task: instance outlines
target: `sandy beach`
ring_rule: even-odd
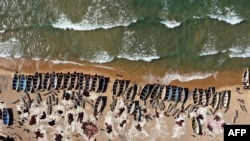
[[[93,140],[120,140],[124,141],[141,140],[157,141],[166,140],[209,141],[223,141],[223,124],[248,124],[249,116],[248,109],[250,101],[250,90],[244,89],[241,80],[242,72],[219,72],[218,75],[209,77],[207,79],[195,80],[186,82],[174,81],[169,84],[165,84],[160,80],[153,82],[148,82],[130,73],[106,67],[74,64],[55,64],[44,61],[29,61],[27,64],[25,59],[19,59],[19,65],[17,60],[2,59],[0,74],[0,110],[4,107],[12,109],[13,117],[13,123],[6,127],[1,120],[0,127],[0,132],[8,135],[16,140],[34,141],[39,140],[47,141],[55,140],[57,135],[61,134],[61,138],[58,136],[58,140],[68,141]],[[65,73],[81,72],[85,74],[95,75],[96,74],[109,78],[105,92],[100,92],[90,91],[88,96],[84,96],[85,106],[80,106],[74,103],[73,99],[68,99],[63,98],[64,90],[42,90],[32,93],[19,92],[12,90],[12,80],[16,71],[20,74],[33,75],[37,72],[42,73],[62,72]],[[140,90],[148,83],[154,84],[169,85],[188,88],[188,97],[185,103],[176,103],[172,101],[163,101],[165,107],[162,111],[158,107],[154,108],[149,104],[145,104],[139,98]],[[130,84],[135,83],[139,86],[135,100],[138,100],[142,110],[142,116],[140,121],[135,121],[134,116],[127,112],[127,103],[124,96],[120,96],[114,97],[112,92],[113,84],[116,79],[123,80],[131,80]],[[225,90],[231,91],[231,97],[228,109],[221,106],[216,110],[211,105],[205,106],[194,106],[192,96],[194,88],[207,89],[211,86],[214,87],[216,92],[222,92]],[[93,107],[99,95],[107,98],[106,104],[102,112],[95,113]],[[200,135],[193,132],[192,125],[192,119],[198,117],[202,128]],[[24,105],[22,102],[22,96],[26,101],[29,94],[31,101],[28,113],[23,110]],[[176,105],[173,109],[181,111],[176,115],[166,115],[169,104]],[[52,110],[50,114],[48,112],[48,100],[51,95],[52,101]],[[40,93],[42,101],[38,104],[36,96],[38,92]],[[113,103],[114,99],[118,100],[112,111],[109,105]],[[72,95],[80,90],[66,90],[66,92]],[[83,113],[83,118],[79,118],[80,113]],[[14,69],[10,66],[18,66],[20,67]],[[37,122],[31,123],[32,118]],[[46,117],[43,117],[43,113],[46,113]],[[208,127],[208,125],[212,127],[212,131]],[[186,107],[191,104],[191,108]],[[246,106],[246,110],[241,108]],[[40,131],[40,136],[36,135]],[[58,99],[58,103],[57,101],[52,99]]]

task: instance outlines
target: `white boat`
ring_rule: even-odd
[[[224,90],[222,93],[221,100],[221,104],[223,108],[228,108],[229,106],[231,95],[231,91],[229,90]]]
[[[139,101],[137,100],[135,101],[133,101],[130,103],[129,104],[127,107],[127,112],[132,115],[133,114],[134,114],[136,107],[140,106],[139,105]]]
[[[186,100],[188,95],[188,89],[186,88],[180,87],[179,90],[180,88],[180,92],[178,93],[180,93],[179,97],[179,101],[182,103],[185,103]]]
[[[249,82],[250,84],[249,79],[249,70],[247,67],[244,72],[242,77],[242,81],[245,86],[245,88],[248,88],[249,86]]]
[[[164,100],[165,100],[167,92],[167,86],[165,85],[161,85],[162,89],[162,90],[159,96],[159,99]]]

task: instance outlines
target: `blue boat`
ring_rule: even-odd
[[[7,108],[4,108],[3,111],[2,115],[3,123],[3,124],[8,126],[10,122],[10,117],[9,112]]]
[[[12,83],[12,89],[16,91],[18,90],[19,86],[19,77],[17,72],[15,72]]]
[[[179,98],[179,88],[177,86],[174,99],[175,102],[178,102]]]
[[[25,75],[21,75],[20,80],[20,90],[24,92],[25,91],[26,91],[27,80]]]
[[[167,88],[169,89],[168,92],[167,97],[168,95],[167,100],[170,101],[172,97],[173,92],[172,88],[173,89],[171,85]]]

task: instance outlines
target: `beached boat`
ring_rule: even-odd
[[[99,113],[103,113],[102,112],[104,109],[106,105],[105,99],[104,96],[100,96],[96,99],[94,107],[94,112],[95,114]]]
[[[21,75],[20,80],[20,89],[23,93],[24,92],[26,91],[27,79],[25,75]]]
[[[193,117],[192,120],[192,128],[195,134],[200,135],[202,133],[202,129],[199,121],[196,117]]]
[[[19,87],[19,77],[18,72],[15,72],[14,75],[12,82],[12,89],[16,91],[18,91]]]
[[[26,90],[27,92],[31,92],[33,88],[33,76],[32,75],[28,75],[27,78]]]
[[[49,90],[50,86],[50,74],[47,72],[48,73],[44,74],[43,85],[43,89],[45,90]]]
[[[78,78],[78,88],[81,90],[83,90],[84,76],[84,74],[83,73],[79,73]]]
[[[141,91],[140,96],[141,101],[142,100],[146,100],[151,92],[152,88],[152,85],[148,84],[146,84]]]
[[[127,88],[130,83],[130,80],[119,80],[120,85],[118,86],[120,86],[119,89],[119,95],[123,95],[125,92]]]
[[[127,108],[127,112],[132,115],[133,114],[134,114],[136,107],[140,106],[139,105],[139,101],[137,100],[135,101],[133,101],[128,104]]]
[[[114,96],[119,96],[119,94],[120,84],[118,79],[114,79],[116,80],[114,81],[112,91]]]
[[[57,84],[56,88],[59,90],[63,88],[63,76],[64,76],[62,72],[56,74],[58,78],[57,80]]]
[[[199,91],[200,99],[199,97],[200,103],[199,101],[200,105],[205,106],[207,106],[207,102],[208,104],[207,99],[206,90],[202,89],[199,89]]]
[[[207,104],[209,105],[213,104],[212,103],[213,96],[215,92],[215,87],[209,87],[206,92],[207,100]]]
[[[33,90],[36,91],[39,89],[40,89],[41,83],[41,74],[37,72],[36,72],[33,78]]]
[[[51,78],[51,82],[50,80],[51,84],[51,89],[56,89],[57,87],[57,83],[58,79],[57,74],[53,71],[50,78]]]
[[[3,124],[8,126],[10,123],[10,117],[9,112],[7,108],[3,108],[2,116],[3,122]]]
[[[176,87],[175,92],[174,98],[174,102],[176,102],[176,104],[179,100],[179,87]]]
[[[125,97],[127,101],[131,101],[134,100],[138,87],[137,84],[133,84],[135,85],[132,85],[127,89],[125,93]]]
[[[90,91],[94,91],[97,92],[99,88],[100,78],[96,73],[93,77],[92,90]]]
[[[108,84],[109,81],[109,77],[100,76],[100,80],[98,88],[98,91],[96,92],[101,92],[102,93],[106,92],[106,91]]]
[[[161,92],[163,88],[164,87],[160,87],[162,86],[157,84],[155,85],[154,86],[151,92],[150,97],[151,99],[155,99],[158,98],[158,97]]]
[[[167,88],[167,92],[166,99],[169,101],[171,101],[173,96],[173,88],[175,88],[171,85],[168,85]]]
[[[181,103],[185,103],[185,102],[187,99],[188,93],[188,89],[186,88],[180,87],[179,90],[179,100]]]
[[[193,92],[193,102],[195,105],[199,105],[200,99],[199,91],[198,88],[195,88]]]
[[[70,82],[71,76],[70,72],[68,72],[64,74],[63,87],[63,89],[67,90],[70,89]]]
[[[220,100],[220,94],[222,93],[218,92],[215,92],[213,96],[212,105],[212,106],[214,109],[218,109],[219,108]]]
[[[135,121],[140,122],[141,120],[142,113],[141,108],[141,106],[137,106],[135,109],[134,114],[134,119]]]
[[[78,77],[78,75],[75,71],[71,74],[71,78],[70,87],[72,90],[77,89],[77,85],[78,79],[77,81]]]
[[[247,69],[246,67],[242,77],[242,81],[246,89],[247,88],[248,88],[250,83],[249,80],[249,69],[247,66]]]
[[[221,99],[221,103],[223,108],[228,108],[229,106],[231,95],[231,91],[229,90],[224,90],[222,93]]]
[[[165,100],[167,92],[167,86],[165,85],[161,85],[162,89],[160,94],[159,95],[159,99],[164,100]]]
[[[85,74],[84,77],[85,77],[84,90],[87,91],[91,91],[92,84],[93,80],[93,76],[89,74]]]

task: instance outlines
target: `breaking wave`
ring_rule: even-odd
[[[220,20],[218,21],[223,21],[232,25],[235,25],[240,23],[244,21],[244,19],[236,12],[234,7],[233,6],[231,7],[225,7],[222,9],[217,6],[217,1],[213,1],[212,7],[211,8],[209,14],[207,14],[210,18]]]
[[[232,58],[249,58],[250,56],[250,47],[242,48],[244,47],[233,47],[228,49],[229,51],[229,57]]]
[[[130,60],[135,61],[141,60],[149,62],[156,59],[159,59],[160,57],[157,52],[156,47],[156,41],[153,35],[149,35],[148,37],[140,38],[135,32],[131,31],[125,31],[124,34],[122,41],[121,49],[119,55],[116,57],[121,58],[122,58]]]
[[[56,22],[52,24],[53,27],[63,29],[84,30],[106,29],[122,26],[127,26],[137,21],[136,17],[126,2],[127,1],[121,1],[117,2],[111,1],[92,1],[92,3],[88,6],[87,10],[84,14],[82,22],[76,23],[73,22],[64,15],[66,14],[61,14],[59,18]]]
[[[214,55],[219,53],[219,51],[217,51],[215,47],[216,47],[216,43],[217,39],[214,35],[210,34],[209,33],[207,41],[203,46],[199,55],[201,56]]]
[[[93,58],[92,57],[89,61],[93,63],[105,63],[113,61],[114,57],[110,56],[108,52],[106,51],[99,51],[98,53],[98,51],[94,53]]]
[[[180,22],[176,22],[175,20],[172,21],[167,20],[159,22],[163,24],[167,27],[170,28],[175,28],[181,26],[181,23]]]

